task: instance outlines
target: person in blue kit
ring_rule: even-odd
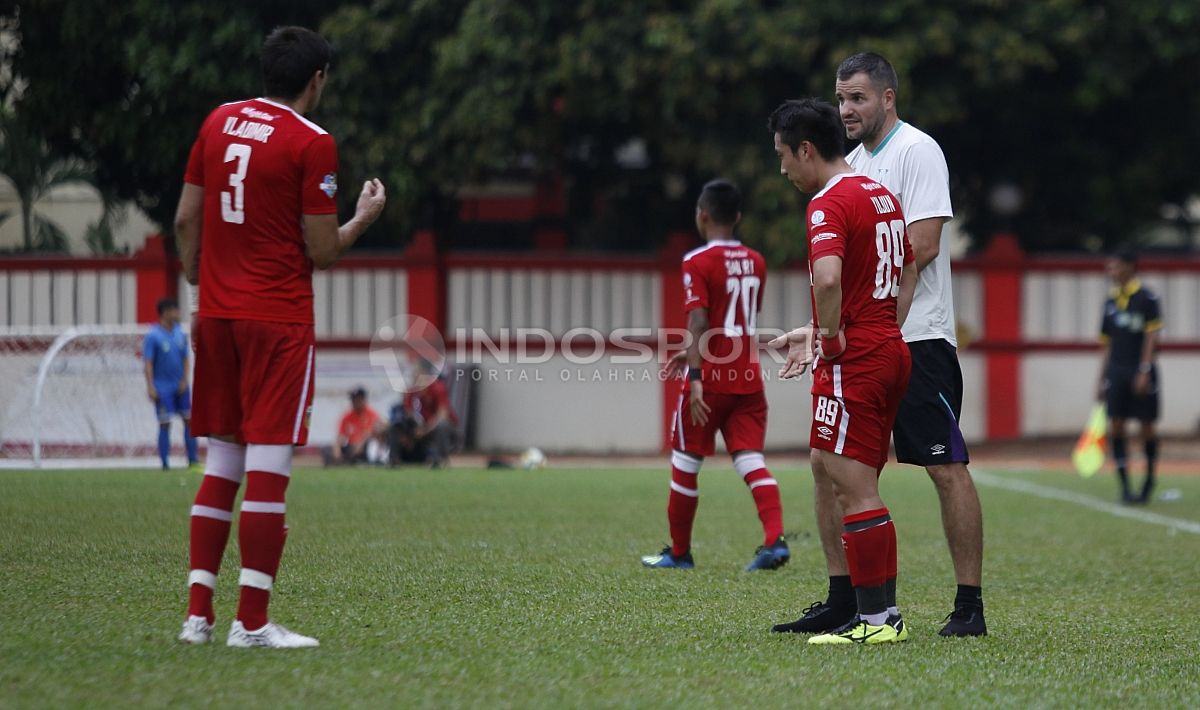
[[[188,375],[189,346],[188,337],[180,325],[179,305],[172,299],[164,298],[156,305],[160,321],[151,327],[144,341],[145,373],[148,397],[155,404],[159,424],[158,447],[163,470],[169,469],[170,437],[170,421],[176,413],[182,418],[184,439],[189,466],[198,466],[197,445],[190,428],[191,403]]]

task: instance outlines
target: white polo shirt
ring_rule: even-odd
[[[948,167],[940,147],[929,135],[902,121],[898,121],[890,133],[882,140],[873,153],[860,144],[846,157],[849,164],[858,172],[866,175],[887,187],[900,201],[906,224],[933,217],[949,218],[953,216],[949,190]],[[910,311],[902,330],[905,341],[944,339],[957,348],[951,276],[949,236],[943,224],[938,257],[921,271]]]

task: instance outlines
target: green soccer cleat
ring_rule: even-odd
[[[817,645],[898,643],[908,640],[908,629],[899,615],[891,615],[883,625],[876,626],[869,624],[857,617],[844,626],[831,632],[813,637],[808,640],[809,644]]]

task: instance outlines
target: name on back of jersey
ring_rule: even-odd
[[[731,258],[727,255],[725,262],[727,275],[732,276],[755,275],[755,264],[753,259],[748,257],[742,258]]]
[[[227,135],[247,140],[251,140],[263,143],[267,142],[275,130],[275,127],[256,121],[231,116],[226,118],[222,131]]]

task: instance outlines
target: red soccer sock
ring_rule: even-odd
[[[190,534],[190,564],[188,616],[204,616],[211,625],[215,619],[212,602],[215,583],[229,535],[234,503],[244,471],[244,447],[215,440],[211,440],[206,465],[206,474],[203,478],[191,511]]]
[[[285,521],[285,494],[290,478],[290,446],[288,450],[286,473],[273,473],[260,470],[250,470],[247,474],[247,487],[239,519],[239,543],[242,559],[242,569],[239,582],[241,586],[237,618],[247,630],[261,629],[268,621],[268,606],[274,579],[278,569],[287,532]]]
[[[734,457],[735,470],[742,476],[754,500],[764,532],[764,546],[772,545],[783,533],[783,516],[778,484],[766,467],[763,455],[757,452],[740,453]]]
[[[844,516],[845,531],[842,536],[852,583],[859,599],[859,613],[876,614],[886,610],[886,598],[884,588],[889,572],[889,558],[895,552],[895,528],[886,507]],[[864,608],[864,598],[870,599],[870,608]],[[870,590],[865,597],[863,592]]]
[[[672,543],[672,555],[679,556],[688,552],[690,548],[693,525],[698,504],[697,476],[703,460],[677,451],[672,453],[672,478],[668,506],[668,518]]]

